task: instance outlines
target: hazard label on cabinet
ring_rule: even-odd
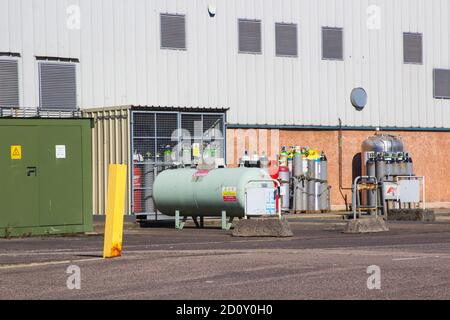
[[[398,184],[396,183],[385,182],[384,184],[383,182],[383,191],[385,200],[397,200],[398,192]]]
[[[10,153],[12,161],[13,160],[21,160],[22,158],[22,146],[20,145],[12,145],[10,149]]]
[[[222,193],[223,201],[226,202],[237,202],[237,188],[235,187],[223,187],[222,189]]]

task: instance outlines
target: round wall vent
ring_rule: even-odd
[[[359,111],[363,110],[366,105],[368,100],[368,96],[364,88],[358,87],[359,88],[354,88],[351,93],[351,102],[354,107]]]

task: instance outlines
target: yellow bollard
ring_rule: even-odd
[[[108,181],[107,204],[104,243],[104,249],[103,258],[111,258],[121,256],[122,249],[123,226],[125,205],[126,185],[127,166],[123,165],[109,164]]]

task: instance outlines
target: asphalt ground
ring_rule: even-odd
[[[0,240],[0,299],[226,299],[450,299],[450,215],[440,215],[436,223],[404,222],[390,222],[390,232],[364,235],[349,235],[342,232],[345,222],[337,216],[326,216],[321,218],[301,216],[288,217],[295,237],[285,239],[263,238],[233,238],[230,231],[224,231],[214,227],[199,229],[187,227],[183,230],[175,230],[172,224],[146,228],[128,228],[124,234],[124,249],[122,258],[102,260],[103,240],[102,234],[62,237],[48,237]],[[68,267],[74,265],[80,267],[81,289],[68,290]],[[378,266],[380,271],[380,289],[368,289],[368,266]]]

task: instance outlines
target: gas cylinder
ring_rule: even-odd
[[[294,152],[294,148],[296,147],[290,147],[288,154],[288,166],[290,174],[290,178],[292,178],[293,172],[293,166]]]
[[[405,155],[403,153],[399,159],[399,175],[403,176],[407,174],[407,160]]]
[[[250,167],[250,158],[248,154],[248,152],[246,149],[243,156],[241,159],[241,166],[244,167]]]
[[[306,153],[302,153],[302,158],[303,174],[304,176],[308,176],[308,166],[307,151],[304,152]]]
[[[133,187],[134,191],[133,196],[134,196],[133,209],[134,213],[142,213],[142,189],[141,191],[142,185],[142,169],[135,164],[133,172]]]
[[[317,167],[316,164],[316,160],[308,160],[308,171],[307,192],[307,210],[310,211],[314,211],[316,206],[316,194],[317,196],[316,189],[316,171]]]
[[[302,154],[298,152],[297,151],[294,155],[293,162],[293,176],[297,178],[301,177],[303,174],[303,167]]]
[[[250,160],[250,167],[255,168],[259,168],[260,166],[260,159],[256,151],[255,151],[252,156]]]
[[[407,156],[407,164],[406,175],[412,176],[413,174],[414,176],[413,162],[412,158],[411,158],[408,153]]]
[[[320,161],[320,180],[323,180],[320,182],[319,209],[320,210],[329,210],[329,195],[328,174],[328,163],[327,158],[324,152],[322,150]]]
[[[262,152],[262,154],[259,160],[260,162],[260,168],[261,168],[268,171],[269,169],[269,160],[265,152]]]
[[[279,161],[279,165],[287,167],[288,165],[288,154],[286,149],[287,148],[283,146],[280,154]]]
[[[384,158],[381,154],[378,154],[375,161],[376,172],[376,176],[379,183],[380,182],[384,181],[386,174],[387,174],[386,169],[387,163]]]
[[[183,145],[182,152],[182,163],[187,166],[190,166],[192,163],[192,150],[191,145],[186,143],[186,144]]]
[[[153,190],[154,176],[155,174],[154,169],[154,165],[150,164],[144,164],[141,173],[141,186],[144,187],[142,192],[141,197],[143,196],[142,201],[143,202],[141,206],[142,212],[147,213],[154,213]]]
[[[295,213],[299,213],[303,211],[306,211],[307,209],[305,198],[306,194],[306,181],[303,179],[297,179],[295,180],[294,191],[294,205],[293,203]]]
[[[165,147],[164,154],[164,162],[167,163],[171,163],[172,161],[172,150],[170,145],[168,145]]]
[[[268,160],[268,173],[271,178],[275,180],[278,180],[279,178],[279,168],[276,160]],[[279,207],[279,200],[278,202],[279,196],[277,192],[276,196],[275,201],[276,199],[276,209],[278,213]]]
[[[279,179],[279,166],[277,165],[277,161],[272,160],[272,161],[269,162],[269,175],[270,175],[272,179],[277,180]]]
[[[398,154],[395,154],[395,156],[393,160],[393,171],[392,175],[395,176],[401,175],[401,162]]]
[[[376,162],[374,158],[370,157],[367,162],[366,165],[366,175],[370,177],[377,177],[377,173],[376,169],[378,164],[383,167],[384,163],[380,158],[380,162]],[[367,206],[372,207],[376,206],[375,205],[376,190],[368,190],[366,191],[367,201]],[[380,166],[380,172],[382,172],[382,168]]]
[[[321,210],[320,205],[321,184],[322,184],[320,180],[321,178],[321,171],[322,167],[321,166],[321,162],[320,158],[318,158],[314,160],[315,170],[315,179],[316,179],[314,187],[314,191],[315,195],[314,200],[314,207],[313,211],[317,211]]]
[[[282,193],[281,191],[282,197],[282,210],[285,211],[289,211],[290,205],[290,185],[289,168],[286,166],[280,166],[279,169],[279,178],[281,185]]]
[[[385,168],[385,177],[387,177],[387,180],[391,180],[393,175],[394,170],[393,169],[393,162],[392,158],[390,154],[386,154],[385,158],[384,156]]]

